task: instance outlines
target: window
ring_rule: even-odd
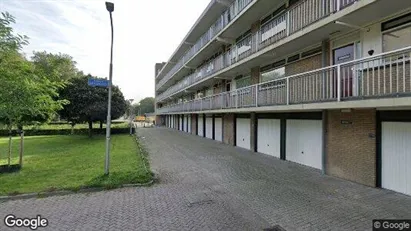
[[[408,27],[403,27],[399,29],[393,31],[387,32],[383,34],[383,52],[386,52],[395,50],[403,48],[409,46],[411,46],[411,25],[406,26]]]
[[[383,52],[391,51],[409,46],[411,46],[411,13],[409,13],[393,19],[388,21],[381,24],[381,31],[383,31]]]
[[[285,76],[285,67],[282,67],[278,68],[262,73],[260,77],[260,82],[262,83],[273,80],[281,78]]]
[[[301,58],[305,58],[322,52],[322,47],[318,47],[316,48],[315,48],[311,50],[304,52],[301,54]]]
[[[295,55],[290,57],[288,57],[287,62],[288,63],[296,61],[300,59],[300,54]]]
[[[213,90],[214,89],[210,88],[206,90],[206,96],[210,96],[213,95]]]
[[[247,77],[243,77],[236,80],[236,89],[237,89],[249,86],[251,85],[251,76],[245,76]]]

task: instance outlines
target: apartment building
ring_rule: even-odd
[[[157,124],[265,154],[318,169],[323,173],[374,187],[379,187],[411,195],[411,83],[410,79],[411,31],[411,1],[401,0],[212,0],[167,62],[156,65],[155,87]]]

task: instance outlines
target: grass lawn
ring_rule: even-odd
[[[86,136],[34,136],[25,138],[24,155],[23,167],[19,172],[13,173],[4,173],[0,174],[0,195],[50,191],[64,189],[73,190],[77,190],[83,187],[98,187],[113,188],[130,183],[143,183],[151,180],[151,173],[144,168],[144,162],[148,168],[148,162],[143,160],[140,154],[140,146],[135,140],[135,136],[131,137],[128,135],[113,135],[111,141],[112,146],[111,150],[110,173],[108,177],[104,176],[105,140],[105,136],[95,136],[91,139]],[[8,138],[0,138],[0,165],[7,163],[6,155],[8,147]],[[12,163],[18,163],[18,139],[13,139],[13,156]]]

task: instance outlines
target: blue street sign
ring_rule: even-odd
[[[109,85],[109,81],[104,79],[99,79],[89,78],[88,80],[88,84],[89,86],[104,87],[108,87]]]

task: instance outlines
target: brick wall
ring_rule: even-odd
[[[327,111],[327,120],[326,149],[327,155],[326,170],[327,174],[353,181],[370,186],[375,187],[376,177],[376,142],[375,138],[376,134],[376,111],[373,109],[362,109],[360,110],[353,110],[347,113],[343,113],[339,110],[331,110]],[[352,122],[352,124],[341,124],[341,120]]]
[[[257,150],[257,143],[254,141],[256,141],[257,127],[255,126],[256,124],[257,117],[255,112],[252,112],[250,115],[250,150],[255,151]]]
[[[155,118],[155,123],[157,126],[161,126],[165,125],[165,118],[164,116],[156,115]]]
[[[197,116],[198,115],[194,114],[189,115],[191,116],[191,134],[192,134],[196,135],[197,133]]]
[[[290,79],[290,103],[300,103],[312,101],[317,99],[321,96],[321,92],[323,84],[323,77],[322,72],[314,75],[297,77]],[[285,66],[285,72],[286,76],[294,75],[297,74],[318,69],[322,67],[322,56],[323,55],[319,54],[290,64]]]
[[[223,142],[234,146],[235,137],[234,134],[234,122],[235,118],[234,114],[224,114],[223,117]]]
[[[259,66],[257,67],[251,68],[251,83],[252,85],[257,84],[260,82],[260,68]]]
[[[285,70],[286,77],[287,76],[292,75],[321,68],[322,66],[322,55],[320,54],[307,58],[303,59],[304,60],[299,61],[286,65]]]

